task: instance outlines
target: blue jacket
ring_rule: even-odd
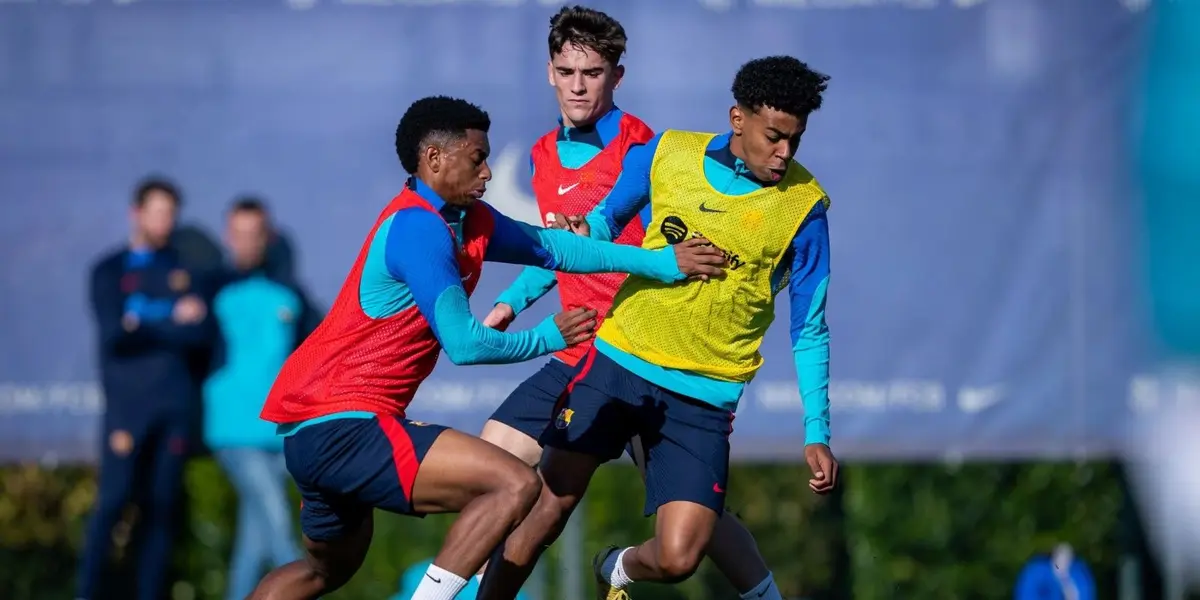
[[[90,298],[98,328],[99,364],[105,400],[106,423],[111,427],[130,428],[132,423],[161,418],[187,418],[195,404],[197,379],[190,367],[190,356],[204,347],[211,335],[208,319],[196,324],[180,325],[171,320],[176,301],[187,294],[207,298],[207,287],[196,272],[188,269],[174,248],[169,247],[156,251],[141,251],[124,248],[103,256],[91,269]]]
[[[283,441],[277,437],[275,425],[261,420],[259,414],[277,375],[287,357],[316,326],[320,318],[298,285],[260,270],[246,273],[225,273],[219,278],[211,309],[215,325],[212,370],[203,387],[205,441],[210,449],[249,448],[281,450]]]

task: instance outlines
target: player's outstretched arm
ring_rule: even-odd
[[[450,360],[456,364],[499,364],[521,362],[560,350],[591,337],[588,321],[594,329],[594,313],[564,314],[547,318],[532,329],[516,332],[502,332],[486,327],[472,315],[466,291],[462,285],[457,262],[457,252],[443,222],[436,215],[420,209],[407,209],[397,213],[392,219],[385,246],[385,263],[388,276],[406,285],[417,308],[428,322]]]
[[[555,287],[556,279],[554,272],[543,268],[530,266],[523,269],[515,281],[497,297],[495,304],[504,304],[510,307],[512,311],[512,317],[518,315]]]
[[[517,222],[491,209],[496,224],[488,247],[486,258],[491,261],[537,266],[558,271],[573,273],[622,272],[667,283],[673,283],[693,276],[705,278],[720,275],[724,260],[723,253],[699,238],[663,249],[651,250],[594,240],[566,231],[540,228]]]
[[[818,205],[800,229],[793,241],[793,258],[789,288],[791,311],[791,339],[800,392],[804,408],[806,456],[815,475],[809,486],[817,493],[828,493],[836,483],[837,465],[830,452],[829,351],[830,336],[825,316],[826,294],[830,273],[830,250],[827,217],[822,206]]]

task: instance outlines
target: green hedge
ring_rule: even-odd
[[[1104,463],[1062,464],[938,466],[861,465],[844,468],[845,502],[818,501],[807,489],[804,467],[771,465],[739,466],[732,473],[730,504],[753,531],[786,596],[817,598],[853,597],[857,600],[1009,598],[1016,573],[1030,555],[1067,540],[1093,565],[1104,598],[1113,598],[1121,492],[1115,468]],[[86,515],[94,496],[93,471],[81,468],[43,469],[31,465],[0,468],[0,599],[69,598]],[[189,498],[185,531],[177,556],[178,580],[172,595],[179,600],[219,599],[224,585],[225,563],[231,544],[235,496],[214,462],[195,460],[186,473]],[[383,600],[396,592],[400,574],[407,565],[434,555],[451,517],[412,519],[380,514],[373,547],[360,574],[331,600]],[[602,469],[589,495],[585,513],[586,557],[606,544],[637,542],[652,533],[652,520],[641,518],[642,488],[633,468],[616,466]],[[726,600],[737,596],[708,563],[697,576],[678,586],[643,586],[632,591],[638,600]],[[547,557],[549,583],[554,587],[565,569],[554,550]],[[114,536],[127,545],[128,523]]]

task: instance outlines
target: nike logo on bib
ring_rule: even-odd
[[[570,191],[579,185],[579,183],[576,183],[569,186],[564,187],[560,185],[558,188],[558,195],[563,195]]]
[[[702,203],[699,207],[700,212],[715,213],[722,213],[727,212],[722,210],[713,209],[706,207],[705,203]]]

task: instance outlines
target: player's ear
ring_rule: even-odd
[[[735,135],[741,135],[743,131],[745,115],[737,104],[735,104],[730,108],[729,117],[731,128]]]
[[[547,63],[547,73],[548,83],[553,87],[555,86],[554,67],[552,61],[548,60]]]
[[[625,72],[625,67],[622,65],[616,65],[613,69],[613,75],[614,79],[613,90],[618,89],[623,79]]]
[[[433,173],[439,172],[440,170],[443,154],[440,147],[435,144],[427,144],[423,150],[425,162]]]

